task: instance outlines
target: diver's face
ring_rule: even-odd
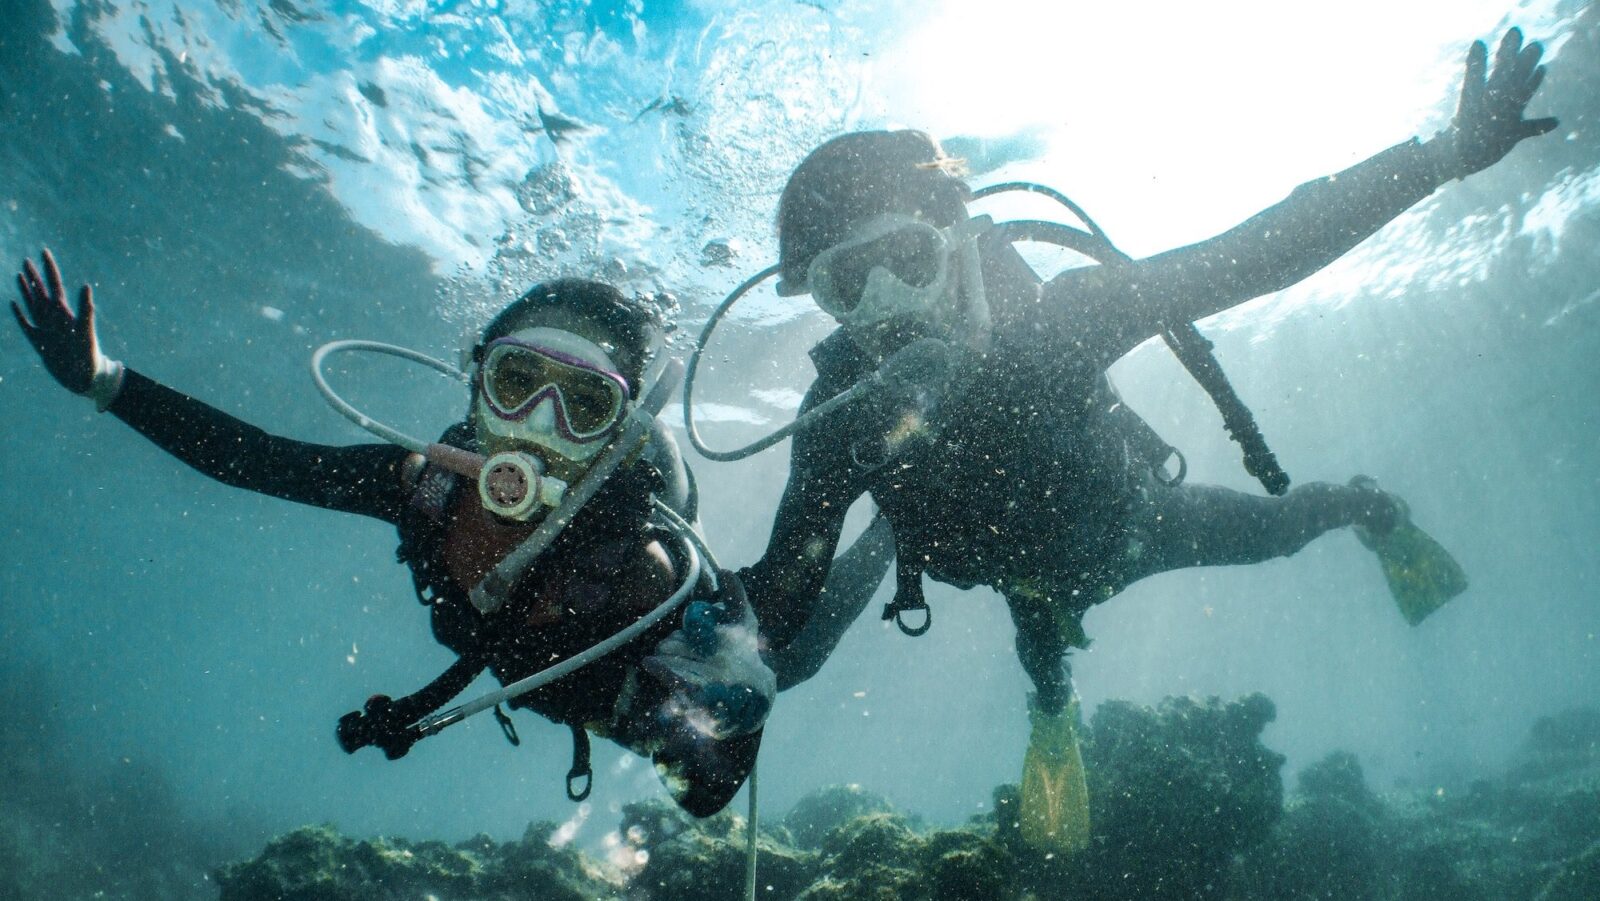
[[[875,216],[853,225],[843,240],[817,255],[808,271],[807,282],[819,306],[836,318],[860,348],[881,356],[919,337],[945,337],[952,311],[958,307],[960,278],[954,277],[949,232],[930,223],[915,209],[911,212],[895,211]]]
[[[559,310],[526,319],[514,331],[485,345],[477,373],[474,420],[484,448],[490,455],[511,450],[532,453],[544,462],[549,475],[570,482],[580,476],[608,442],[625,413],[629,386],[614,359],[615,352],[593,323]]]

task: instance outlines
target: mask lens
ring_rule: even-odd
[[[906,223],[901,227],[870,238],[837,246],[819,255],[813,263],[814,272],[808,275],[808,282],[828,295],[829,312],[838,315],[850,312],[859,304],[869,275],[874,268],[883,267],[901,281],[914,288],[925,288],[937,280],[943,263],[944,239],[933,227],[918,223]]]
[[[487,369],[486,386],[496,406],[507,412],[515,410],[527,402],[541,388],[553,382],[542,358],[530,352],[520,352],[508,346],[493,356]]]
[[[573,379],[568,383],[561,386],[561,393],[570,426],[574,432],[581,434],[597,432],[611,425],[621,405],[619,391],[615,383],[596,374],[583,372],[587,379]]]

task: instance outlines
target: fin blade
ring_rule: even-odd
[[[1085,773],[1075,730],[1076,708],[1074,703],[1063,713],[1052,715],[1033,712],[1034,726],[1024,761],[1019,816],[1021,833],[1024,840],[1036,849],[1061,853],[1076,853],[1088,847],[1090,836],[1089,801]]]

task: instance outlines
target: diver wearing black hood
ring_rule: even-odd
[[[780,295],[808,293],[842,326],[811,351],[819,375],[802,403],[802,416],[864,384],[874,388],[801,428],[794,436],[790,476],[765,555],[743,573],[764,634],[777,650],[809,630],[846,511],[869,492],[894,530],[899,590],[884,614],[915,635],[926,627],[921,575],[960,587],[990,585],[1005,595],[1016,625],[1018,654],[1037,691],[1029,703],[1035,730],[1024,775],[1023,830],[1038,844],[1074,851],[1089,839],[1084,782],[1072,728],[1074,701],[1064,655],[1083,644],[1083,612],[1145,576],[1182,567],[1253,563],[1294,553],[1323,532],[1350,525],[1372,543],[1410,527],[1403,504],[1359,478],[1348,485],[1311,483],[1286,492],[1287,478],[1262,478],[1275,498],[1178,481],[1160,468],[1172,450],[1118,399],[1105,369],[1146,339],[1192,328],[1192,322],[1300,281],[1330,263],[1443,184],[1496,163],[1523,139],[1551,131],[1555,119],[1524,120],[1523,111],[1542,77],[1541,47],[1509,31],[1489,72],[1482,42],[1469,53],[1459,110],[1451,126],[1430,141],[1409,140],[1337,174],[1299,187],[1288,198],[1220,236],[1145,259],[1108,259],[1041,283],[999,227],[966,211],[972,194],[953,161],[925,134],[910,131],[850,133],[823,144],[801,163],[785,186],[778,213]],[[1465,586],[1450,561],[1439,564],[1444,594]]]
[[[399,700],[378,694],[339,723],[339,741],[348,752],[373,744],[395,759],[433,729],[418,727],[486,669],[508,685],[572,659],[631,626],[647,625],[638,635],[567,674],[507,700],[572,728],[575,745],[568,795],[581,800],[590,788],[587,733],[594,732],[654,759],[670,791],[683,808],[702,817],[722,809],[750,773],[776,685],[756,653],[754,623],[736,575],[704,571],[652,514],[664,505],[683,522],[695,519],[692,485],[673,441],[649,416],[634,433],[621,428],[637,408],[658,327],[651,313],[606,284],[566,278],[535,287],[491,322],[473,351],[472,413],[441,440],[445,464],[391,443],[327,447],[274,436],[148,378],[99,353],[92,292],[84,285],[76,314],[70,310],[56,261],[45,251],[42,272],[28,260],[18,278],[25,309],[11,305],[20,326],[57,382],[97,403],[184,463],[226,484],[317,507],[369,516],[399,527],[399,559],[409,566],[438,640],[459,655],[458,661],[426,688]],[[562,510],[555,501],[580,490],[586,474],[632,434],[638,441],[614,455],[621,461],[504,594],[485,604],[472,591],[542,523]],[[496,508],[525,477],[522,511]],[[454,459],[488,459],[464,468],[484,476],[474,484]],[[494,707],[508,738],[517,741],[509,718]]]

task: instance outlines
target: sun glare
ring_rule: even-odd
[[[1336,171],[1394,143],[1441,126],[1453,104],[1460,61],[1471,38],[1493,38],[1505,11],[1504,0],[1437,0],[1428,4],[1365,0],[1313,6],[1277,2],[1161,3],[1136,5],[1066,3],[1054,7],[1022,0],[947,0],[880,56],[873,74],[886,119],[940,134],[996,138],[1030,129],[1044,139],[1044,156],[1014,165],[1018,173],[1054,183],[1084,203],[1128,250],[1143,254],[1200,238],[1237,222],[1309,178]]]

